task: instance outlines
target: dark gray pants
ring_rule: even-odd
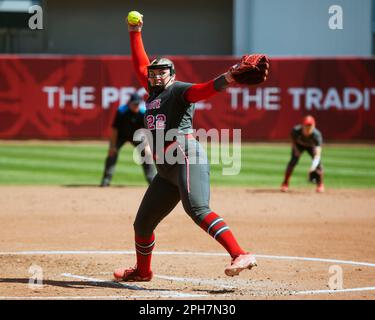
[[[180,149],[181,155],[184,159],[183,163],[171,165],[167,164],[157,165],[158,174],[157,174],[148,188],[144,196],[138,211],[134,224],[136,236],[149,237],[162,219],[164,218],[173,210],[180,200],[185,210],[194,221],[199,224],[207,214],[211,212],[209,205],[210,191],[210,184],[209,180],[210,172],[207,156],[199,143],[194,139],[188,142],[188,149]]]
[[[131,140],[123,138],[119,138],[117,142],[116,147],[117,152],[113,155],[106,158],[104,171],[101,183],[102,186],[106,186],[110,185],[115,169],[116,164],[118,159],[118,155],[121,148],[128,140],[134,146],[136,147],[140,142],[135,142]],[[145,177],[149,185],[157,173],[153,164],[142,163],[142,165]]]
[[[311,147],[305,147],[298,144],[296,146],[298,153],[296,153],[296,149],[292,148],[290,161],[289,162],[287,166],[286,173],[286,177],[284,181],[284,182],[288,180],[291,175],[301,156],[304,151],[308,152],[311,158],[314,158],[315,154],[315,148]],[[323,182],[323,167],[321,161],[317,167],[316,171],[318,174],[317,184],[319,184]]]

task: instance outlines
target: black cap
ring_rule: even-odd
[[[135,93],[131,94],[128,104],[129,103],[140,103],[142,102],[142,98],[136,93]]]

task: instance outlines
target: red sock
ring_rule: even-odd
[[[244,254],[245,252],[239,245],[233,234],[229,229],[229,228],[220,216],[213,212],[211,212],[200,222],[200,227],[208,233],[222,245],[227,251],[231,256],[233,258],[241,254]]]
[[[136,235],[135,236],[135,244],[137,260],[137,268],[141,276],[148,276],[151,271],[151,265],[152,251],[155,245],[155,237],[154,233],[149,237],[140,237]]]

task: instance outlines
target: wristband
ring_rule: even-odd
[[[318,166],[320,162],[320,157],[314,157],[314,159],[313,159],[310,171],[315,171]]]
[[[228,87],[229,83],[226,78],[225,74],[224,74],[222,75],[221,75],[215,79],[214,80],[214,88],[216,91],[220,91]]]

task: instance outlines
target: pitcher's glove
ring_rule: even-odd
[[[266,55],[256,54],[251,55],[245,55],[241,58],[240,62],[230,68],[229,73],[231,78],[236,82],[240,84],[245,84],[250,85],[259,84],[266,80],[268,74],[269,66],[269,60]]]

